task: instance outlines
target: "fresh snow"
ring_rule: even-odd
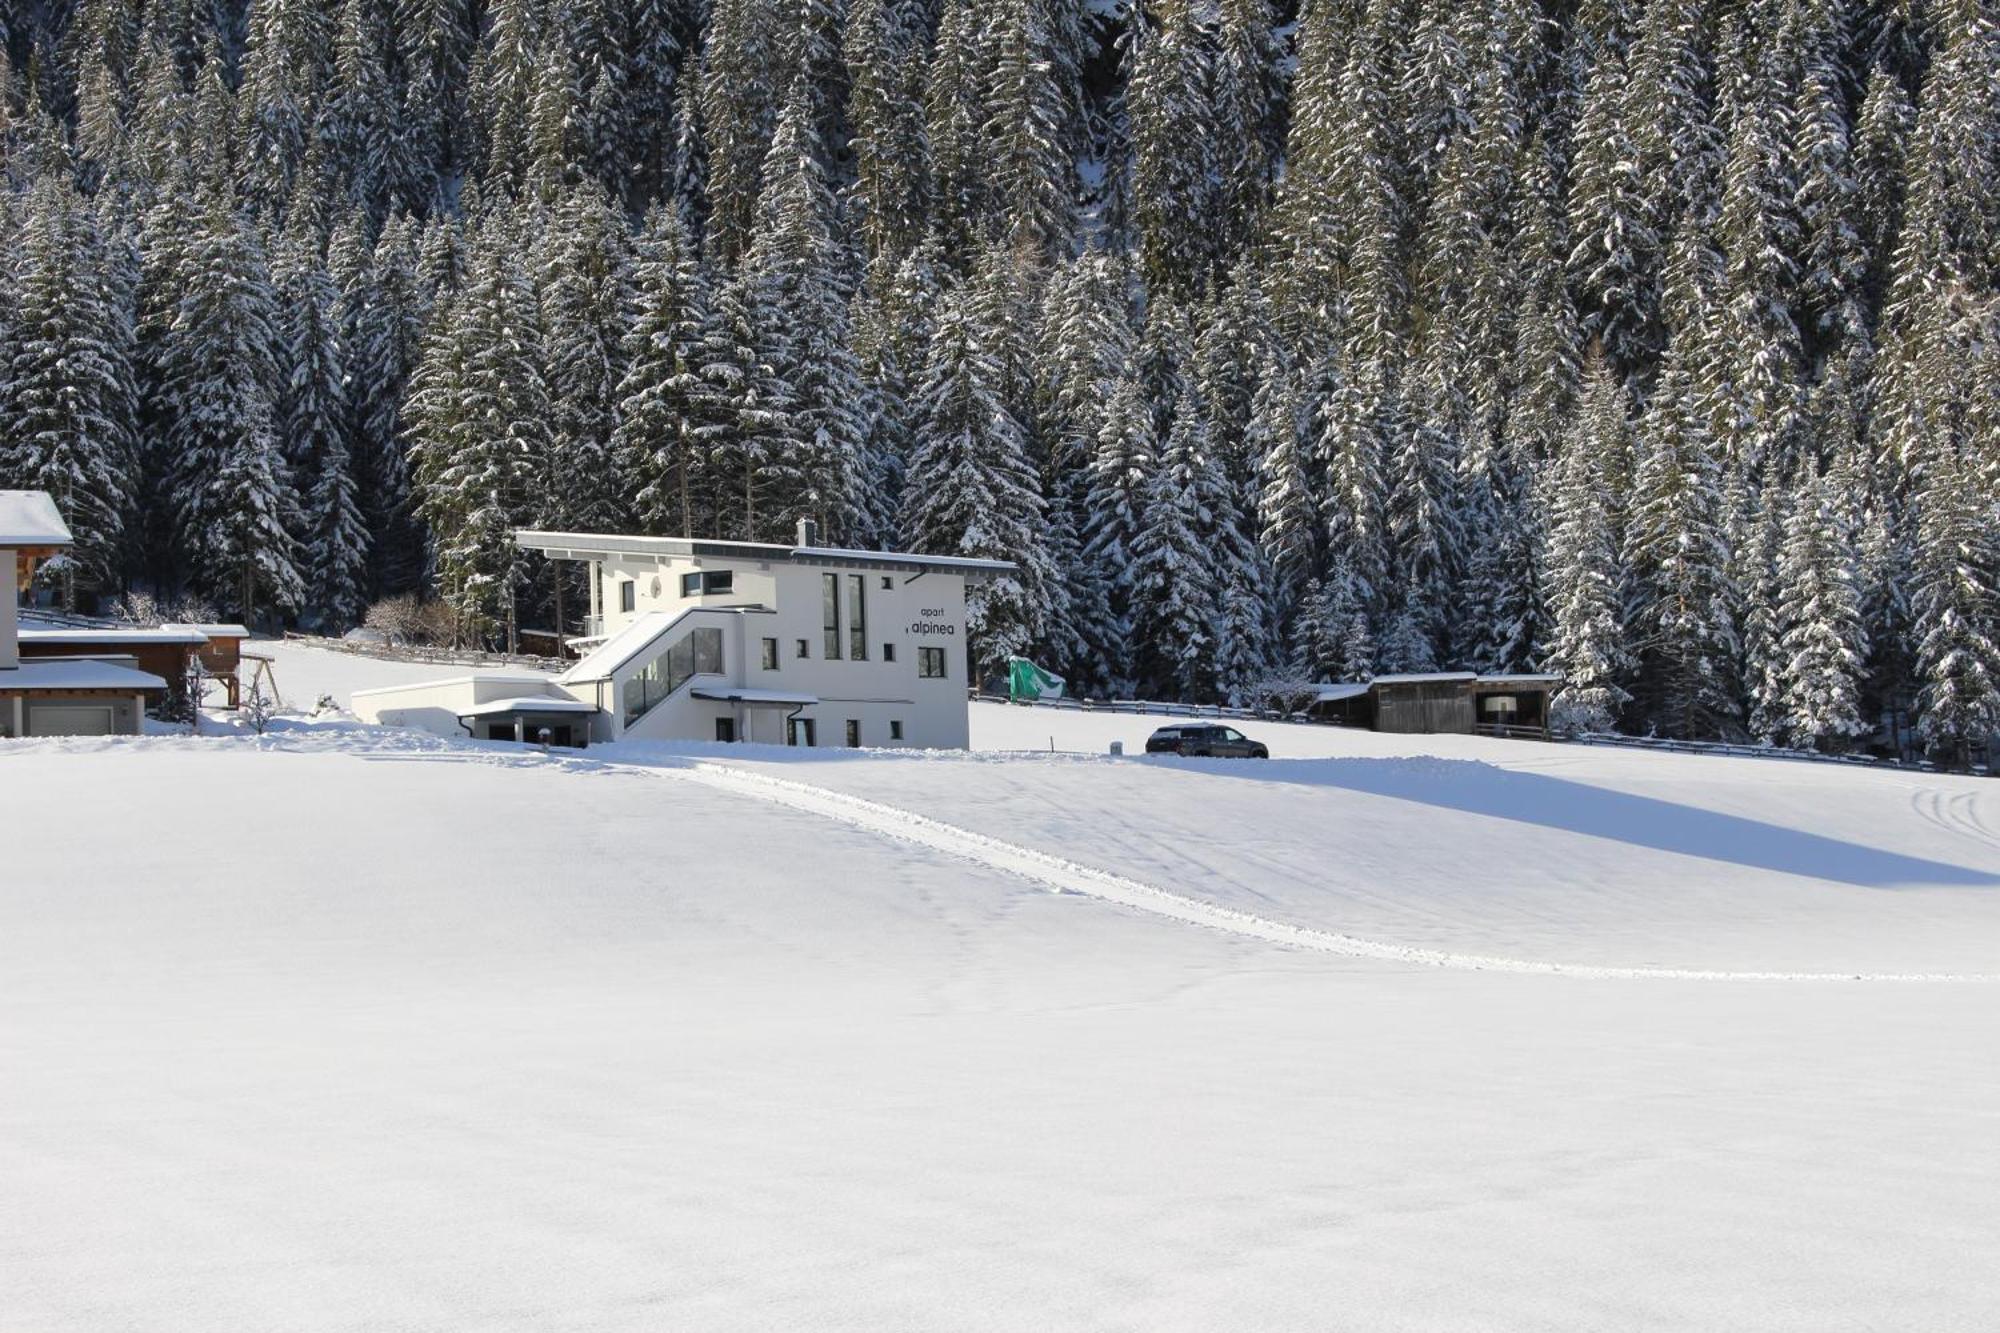
[[[1241,723],[1279,756],[1268,762],[1107,757],[1166,719],[975,704],[972,754],[617,744],[573,754],[286,718],[265,738],[37,741],[0,745],[0,786],[12,828],[0,915],[0,1323],[11,1329],[1744,1329],[1989,1329],[2000,1314],[1996,1030],[2000,1028],[2000,789],[1982,781],[1793,763]],[[404,665],[266,643],[289,701],[395,683]]]

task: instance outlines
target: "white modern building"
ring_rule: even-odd
[[[29,587],[39,563],[67,552],[74,540],[49,494],[38,491],[0,490],[0,568],[8,585],[0,595],[0,737],[135,734],[141,730],[147,692],[163,690],[167,683],[159,676],[139,670],[131,657],[88,654],[22,657],[17,598]]]
[[[535,531],[517,533],[521,547],[589,566],[591,635],[575,642],[589,651],[559,677],[513,672],[478,672],[432,683],[356,693],[353,706],[362,719],[473,737],[572,744],[622,739],[741,741],[808,746],[963,748],[968,742],[966,585],[1013,569],[1009,562],[823,548],[804,524],[797,545]]]

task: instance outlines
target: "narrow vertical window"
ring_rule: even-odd
[[[823,617],[824,657],[829,660],[839,659],[842,655],[839,619],[839,575],[825,572],[822,577],[823,587]]]
[[[768,671],[774,671],[779,669],[779,663],[778,640],[773,637],[762,638],[761,669]]]
[[[856,719],[847,719],[845,730],[845,741],[848,748],[859,748],[861,744],[860,729],[860,722]]]
[[[868,656],[866,645],[865,577],[857,574],[849,576],[849,597],[848,614],[849,656],[855,661],[865,661]]]

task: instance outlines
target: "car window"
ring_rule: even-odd
[[[1222,736],[1229,741],[1242,741],[1247,739],[1243,734],[1233,729],[1223,729]]]

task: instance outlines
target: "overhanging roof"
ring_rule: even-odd
[[[696,686],[689,691],[693,697],[706,700],[757,705],[799,707],[814,705],[819,702],[818,696],[804,693],[770,689],[726,686]]]
[[[168,682],[155,675],[111,662],[88,659],[24,659],[16,669],[0,669],[0,691],[31,691],[114,690],[128,692],[164,690]]]
[[[708,558],[893,569],[921,572],[934,570],[969,575],[993,575],[1017,569],[1015,562],[922,554],[685,538],[527,530],[517,530],[514,537],[519,546],[557,558],[588,560],[616,554],[682,558]]]
[[[1367,694],[1370,687],[1367,683],[1355,682],[1341,682],[1318,685],[1316,688],[1315,698],[1317,702],[1334,702],[1359,697]]]
[[[73,544],[73,538],[53,500],[45,491],[0,490],[0,547],[12,548],[33,547],[66,547]]]

